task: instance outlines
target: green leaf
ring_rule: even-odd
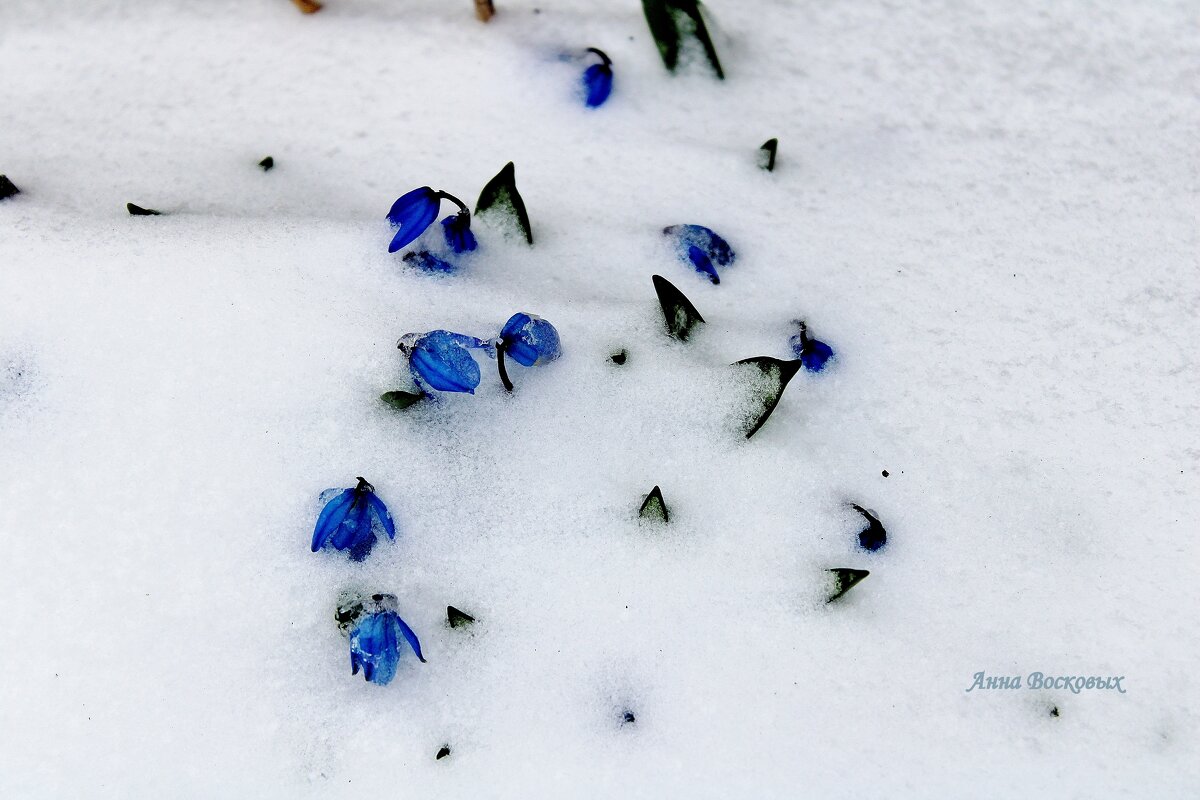
[[[533,238],[527,210],[515,183],[515,167],[513,162],[509,162],[481,191],[475,210],[477,216],[490,213],[502,212],[512,216],[524,234],[528,244],[533,245]]]
[[[835,583],[834,590],[826,602],[832,602],[841,597],[870,574],[869,571],[849,568],[832,568],[826,570],[834,575]]]
[[[664,523],[669,522],[669,513],[659,485],[655,485],[649,494],[645,496],[644,500],[639,509],[639,517],[645,519],[660,521]]]
[[[754,368],[752,379],[756,407],[750,410],[745,420],[746,438],[751,438],[762,426],[771,415],[778,403],[787,385],[801,367],[800,359],[786,361],[764,356],[740,360],[733,366],[746,365]]]
[[[660,275],[653,275],[652,280],[664,314],[668,333],[681,341],[687,341],[695,326],[706,322],[690,301],[672,284]]]
[[[382,394],[380,398],[386,404],[398,410],[406,409],[424,398],[424,395],[401,391],[393,391]]]
[[[447,614],[448,624],[453,628],[461,628],[476,622],[475,618],[467,614],[452,606],[447,606]]]
[[[717,77],[723,80],[724,74],[701,12],[701,4],[696,0],[643,0],[643,9],[649,28],[658,48],[664,64],[669,71],[674,72],[677,67],[681,42],[685,34],[691,33],[701,45]]]
[[[759,157],[759,166],[766,171],[774,171],[777,152],[778,142],[777,138],[768,139],[760,148]]]

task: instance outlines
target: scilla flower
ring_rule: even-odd
[[[374,487],[363,478],[359,476],[357,488],[343,490],[331,489],[322,494],[321,498],[325,505],[316,523],[311,546],[312,553],[329,546],[337,550],[348,550],[351,560],[362,561],[369,555],[378,538],[378,533],[385,532],[390,540],[395,538],[395,526],[391,515],[384,503],[374,494]]]
[[[795,354],[799,357],[804,368],[812,372],[819,372],[825,367],[827,362],[834,356],[834,352],[830,346],[823,342],[809,337],[805,321],[796,320],[795,324],[799,325],[799,332],[791,337],[790,344]]]
[[[470,230],[470,212],[460,200],[445,192],[425,186],[406,193],[395,201],[386,218],[398,229],[389,247],[389,253],[393,253],[412,243],[428,228],[437,217],[441,201],[447,199],[459,207],[458,213],[446,218],[443,223],[447,244],[457,253],[476,249],[476,241]]]
[[[398,348],[408,357],[410,372],[418,387],[427,394],[430,390],[442,392],[462,392],[473,394],[480,382],[481,374],[479,366],[470,352],[471,348],[488,350],[489,342],[473,337],[443,330],[435,330],[422,334],[409,333],[399,340]]]
[[[539,317],[526,313],[520,312],[515,314],[507,321],[495,343],[499,374],[506,390],[512,391],[513,385],[508,376],[505,364],[506,353],[523,366],[529,367],[557,359],[561,354],[560,338],[557,331],[551,323]]]
[[[395,596],[377,594],[372,596],[371,611],[360,616],[350,630],[350,655],[352,674],[356,676],[361,668],[366,680],[381,685],[386,685],[394,678],[401,653],[399,641],[402,636],[421,662],[425,662],[417,636],[395,610]]]
[[[665,235],[674,238],[677,255],[683,260],[690,262],[697,271],[708,276],[713,284],[720,284],[720,279],[715,266],[727,266],[733,263],[736,255],[725,239],[707,227],[688,224],[669,226],[663,230]]]
[[[602,60],[602,64],[595,64],[590,66],[585,70],[582,81],[587,106],[593,108],[598,107],[606,101],[611,93],[613,80],[612,60],[602,51],[596,48],[588,48],[587,52],[595,54]]]

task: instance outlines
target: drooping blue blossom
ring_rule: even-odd
[[[561,354],[561,347],[558,332],[550,322],[535,315],[520,312],[511,316],[501,331],[500,339],[508,355],[524,366],[529,367],[557,359]]]
[[[442,221],[446,242],[456,255],[475,250],[477,246],[477,241],[470,228],[470,211],[463,210],[456,214],[446,217]]]
[[[808,336],[806,323],[798,320],[799,332],[791,337],[790,344],[794,353],[799,357],[804,368],[812,372],[820,372],[834,355],[834,351],[828,344]]]
[[[513,359],[523,366],[530,367],[557,359],[561,354],[561,347],[558,332],[550,322],[535,315],[519,312],[511,317],[506,323],[497,339],[495,348],[497,357],[499,373],[506,390],[511,391],[513,387],[505,366],[505,354],[511,355]]]
[[[389,246],[389,253],[394,253],[417,239],[436,218],[440,204],[440,198],[437,192],[430,187],[425,186],[413,190],[403,195],[394,202],[387,216],[388,221],[398,229]]]
[[[471,348],[488,350],[489,343],[478,338],[443,330],[436,330],[421,334],[409,333],[400,339],[398,348],[408,356],[411,375],[422,391],[461,392],[473,394],[480,381],[481,375],[479,366],[470,352]]]
[[[611,92],[613,83],[613,73],[611,59],[602,51],[596,48],[588,48],[587,52],[594,53],[602,59],[602,63],[589,66],[583,74],[582,82],[585,95],[585,102],[588,107],[595,108],[603,104],[608,98]]]
[[[361,617],[350,631],[350,659],[353,676],[361,669],[366,680],[381,685],[386,685],[394,678],[400,657],[399,637],[403,637],[421,662],[425,662],[418,639],[414,632],[394,610],[384,608]]]
[[[386,506],[374,492],[374,487],[360,476],[356,488],[342,490],[332,489],[322,494],[321,498],[325,505],[317,520],[311,546],[312,553],[328,546],[340,551],[347,550],[353,561],[362,561],[368,556],[378,539],[378,533],[386,533],[389,539],[395,539],[395,527],[393,519]]]
[[[873,552],[879,550],[886,544],[887,534],[878,517],[871,511],[853,503],[851,507],[867,520],[867,526],[861,530],[858,535],[859,544],[863,549]]]
[[[662,232],[675,240],[676,252],[680,259],[688,262],[700,273],[708,276],[712,283],[719,284],[720,279],[715,266],[728,266],[732,264],[736,255],[725,239],[707,227],[691,224],[667,226]]]
[[[457,269],[455,265],[425,250],[409,252],[402,257],[403,261],[419,269],[429,272],[453,272]]]
[[[466,206],[457,198],[447,192],[424,186],[406,193],[395,201],[386,218],[398,229],[389,246],[389,253],[393,253],[416,241],[437,217],[442,200],[448,200],[458,206],[459,212],[443,222],[447,243],[458,253],[475,249],[476,243],[470,228],[470,213]]]

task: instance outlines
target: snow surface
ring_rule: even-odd
[[[673,77],[662,68],[637,2],[500,0],[492,23],[477,23],[467,0],[333,0],[309,17],[284,0],[5,0],[0,6],[0,168],[23,192],[0,207],[0,797],[1195,797],[1200,790],[1196,538],[1200,506],[1197,231],[1200,17],[1195,2],[829,3],[711,0],[726,82],[696,68]],[[457,276],[421,275],[388,254],[387,208],[402,192],[427,183],[468,200],[510,159],[534,225],[532,249],[479,226],[480,250]],[[505,396],[488,361],[479,393],[395,412],[376,397],[406,386],[398,336],[438,328],[491,337],[516,310],[540,314],[559,327],[565,356],[546,367],[510,366],[518,390]],[[405,660],[387,688],[350,676],[347,643],[331,617],[340,590],[394,592],[429,661]],[[730,362],[757,354],[783,357],[797,316],[839,354],[822,375],[798,375],[765,428],[748,443],[731,430]],[[401,526],[364,564],[307,549],[321,490],[353,486],[358,474],[372,481]],[[678,222],[713,226],[739,253],[716,287],[677,262],[658,231]],[[964,691],[976,673],[1124,675],[1126,692]],[[708,321],[687,346],[666,338],[649,277],[657,272],[681,287]],[[561,58],[591,45],[612,56],[617,80],[609,103],[590,112],[576,95],[584,63]],[[877,554],[857,550],[851,501],[877,510],[891,539]],[[872,574],[835,605],[821,604],[825,568],[868,568]],[[671,508],[669,525],[638,524],[636,506],[655,483]],[[777,172],[755,168],[757,145],[779,136]],[[448,603],[479,618],[470,631],[445,626]],[[130,218],[126,201],[168,213]]]

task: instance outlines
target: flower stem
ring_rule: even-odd
[[[600,57],[606,67],[611,67],[612,61],[607,55],[607,54],[597,48],[588,47],[586,51],[587,52],[593,53]]]
[[[456,197],[442,190],[438,190],[437,195],[438,198],[448,200],[455,204],[459,209],[459,213],[466,214],[469,219],[470,214],[466,205]]]
[[[807,346],[809,342],[809,338],[807,332],[806,322],[798,320],[797,323],[800,329],[799,333],[802,346]]]
[[[508,375],[506,368],[504,352],[504,343],[501,342],[496,345],[496,352],[499,376],[506,390],[510,393],[513,389],[513,385]]]

